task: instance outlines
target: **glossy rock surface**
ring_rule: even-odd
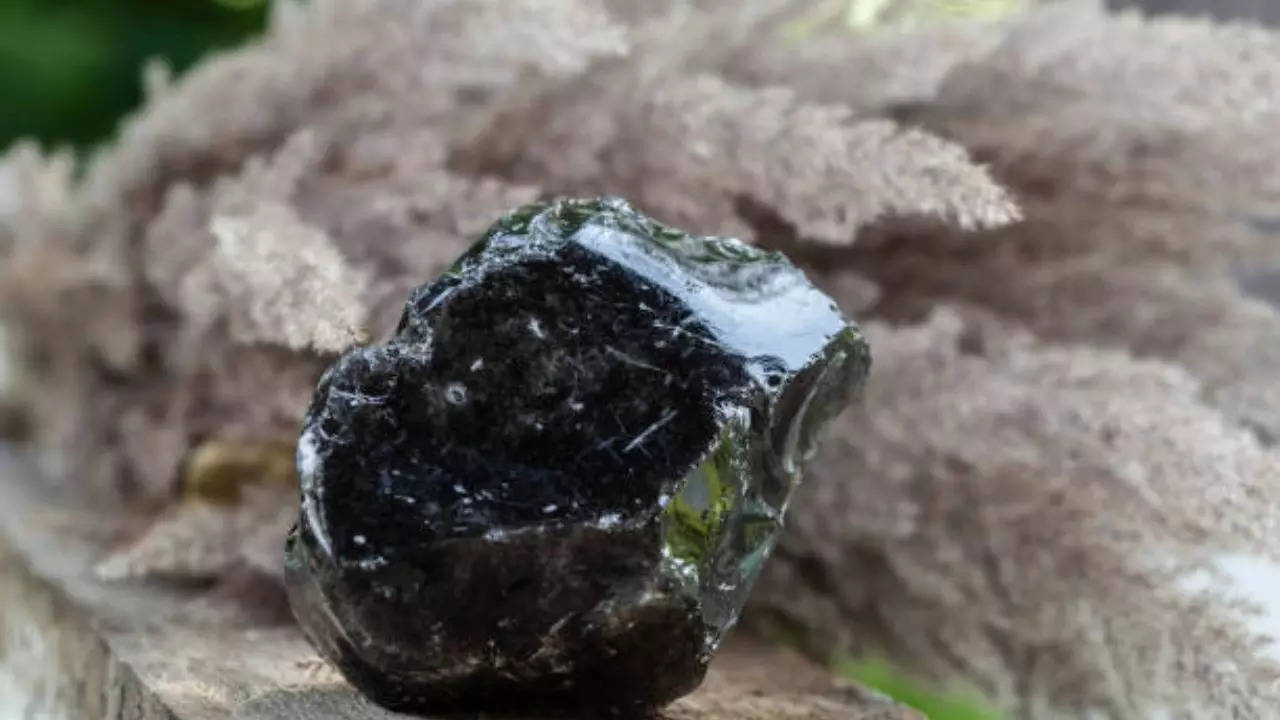
[[[629,712],[663,704],[695,688],[724,632],[733,624],[778,533],[788,498],[821,426],[841,409],[866,374],[869,358],[862,336],[786,259],[728,239],[691,237],[645,218],[618,199],[565,201],[523,208],[504,217],[443,278],[412,293],[396,335],[384,346],[353,350],[336,362],[321,380],[298,447],[304,512],[288,547],[287,570],[292,607],[312,641],[361,690],[387,707],[421,711],[547,708]]]

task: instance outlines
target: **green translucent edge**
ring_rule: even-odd
[[[675,495],[665,511],[668,522],[666,538],[671,554],[680,560],[701,566],[714,554],[720,543],[722,530],[733,503],[735,493],[732,485],[721,478],[720,473],[731,461],[733,439],[725,432],[717,448],[710,459],[693,472],[684,485],[701,480],[705,483],[709,500],[708,507],[704,509],[695,508],[687,501],[683,492]]]

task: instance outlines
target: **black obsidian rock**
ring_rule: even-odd
[[[862,335],[786,258],[729,239],[691,237],[639,214],[619,199],[562,201],[520,209],[503,218],[442,278],[413,292],[394,337],[386,345],[352,350],[336,362],[321,379],[298,446],[303,512],[287,550],[287,580],[293,608],[311,640],[357,687],[384,706],[409,711],[537,709],[631,712],[663,704],[696,688],[721,637],[734,622],[780,528],[787,501],[820,427],[840,410],[865,376],[870,358]]]

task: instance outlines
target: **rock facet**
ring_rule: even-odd
[[[527,207],[506,215],[439,280],[413,291],[395,335],[386,345],[350,350],[322,376],[298,446],[303,513],[288,546],[286,567],[291,603],[310,640],[363,692],[387,707],[408,711],[567,709],[628,712],[664,704],[697,687],[724,632],[732,626],[777,535],[788,498],[821,427],[845,405],[866,374],[870,355],[860,332],[786,259],[731,239],[694,237],[663,226],[615,199],[561,201]]]

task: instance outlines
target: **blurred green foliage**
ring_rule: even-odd
[[[847,660],[835,663],[837,672],[919,711],[930,720],[1000,720],[1000,715],[975,693],[960,691],[944,692],[928,689],[887,662],[875,660]]]
[[[207,52],[236,45],[263,28],[266,12],[266,0],[0,0],[0,150],[22,137],[33,137],[51,145],[72,144],[83,149],[111,136],[121,117],[141,102],[140,68],[148,58],[164,57],[175,70],[183,70]]]

